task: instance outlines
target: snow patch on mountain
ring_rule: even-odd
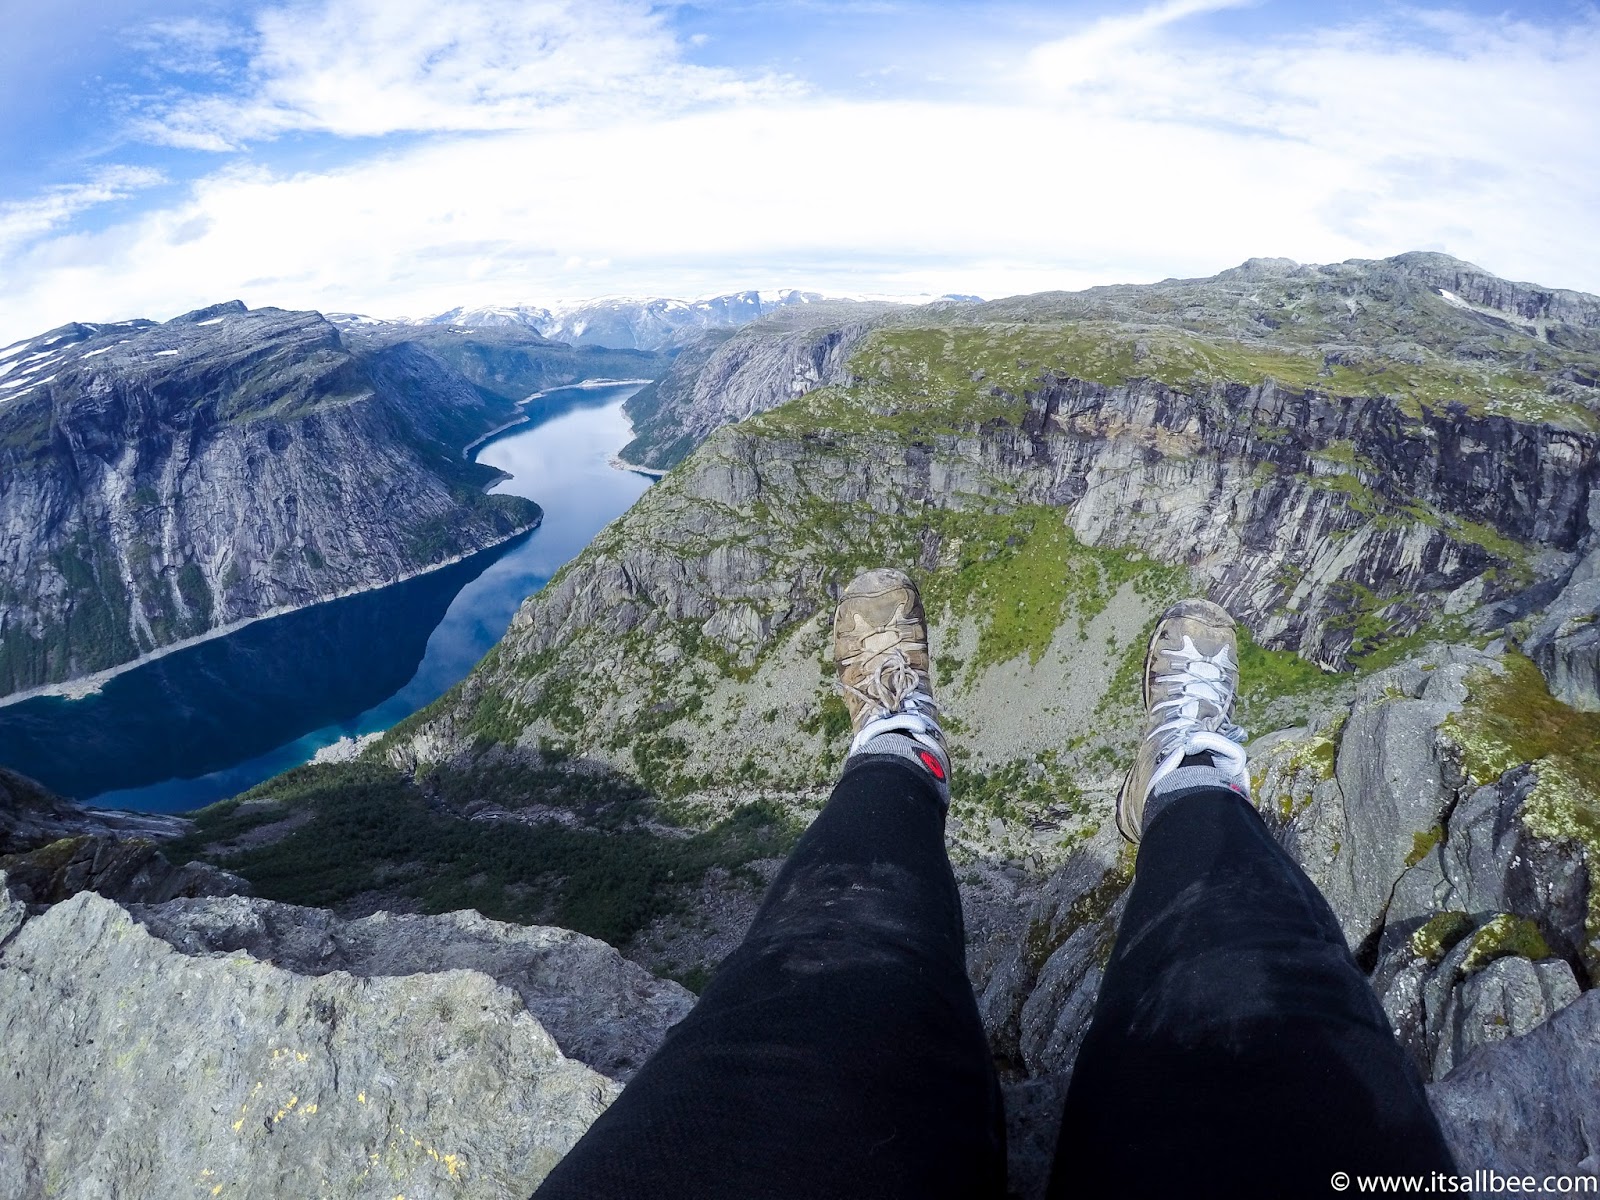
[[[792,305],[806,305],[829,299],[820,293],[789,289],[765,290],[754,289],[687,300],[667,297],[607,296],[550,305],[489,306],[458,308],[413,323],[486,327],[520,325],[556,342],[628,349],[657,350],[682,347],[708,329],[739,327],[764,315]]]

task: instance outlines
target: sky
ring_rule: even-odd
[[[587,0],[0,0],[0,346],[71,320],[163,319],[216,301],[414,317],[461,305],[568,302],[601,294],[699,296],[746,288],[800,287],[847,295],[1008,294],[1211,274],[1256,255],[1322,262],[1440,249],[1512,278],[1600,293],[1600,12],[1593,3],[1403,5],[1376,1],[1158,0],[1148,3],[936,3],[911,0],[734,0],[683,5]]]

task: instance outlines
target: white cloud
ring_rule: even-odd
[[[796,87],[791,81],[685,64],[661,10],[639,0],[387,0],[306,0],[259,11],[248,37],[250,76],[238,89],[157,102],[140,127],[145,137],[190,148],[226,150],[291,131],[325,132],[347,137],[373,137],[395,132],[496,130],[586,124],[771,96]],[[218,41],[213,25],[165,26],[161,32],[205,59]]]
[[[413,64],[388,81],[375,66],[348,95],[307,45],[313,68],[277,71],[284,112],[313,113],[324,128],[478,121],[472,137],[436,138],[325,173],[282,174],[234,167],[200,180],[183,202],[95,234],[56,233],[0,254],[0,342],[67,320],[168,315],[215,300],[392,314],[436,312],[457,304],[555,300],[605,293],[696,294],[746,286],[799,286],[867,293],[1016,292],[1211,272],[1257,254],[1321,261],[1442,248],[1510,277],[1600,291],[1600,30],[1592,20],[1551,27],[1432,13],[1419,25],[1345,28],[1255,45],[1179,38],[1198,3],[1160,5],[1139,19],[1091,28],[1070,54],[1057,43],[1017,55],[979,103],[956,99],[868,102],[763,93],[712,103],[685,84],[659,105],[620,116],[604,106],[581,123],[528,118],[544,95],[507,65],[475,116],[465,66],[447,54],[416,83],[417,48],[439,41],[425,14],[381,61]],[[605,88],[604,77],[551,42],[550,95]],[[1092,78],[1047,69],[1099,37],[1117,45]],[[647,38],[618,71],[671,73],[673,51]],[[383,121],[366,116],[369,95],[397,96]],[[214,123],[215,136],[239,137],[237,111]],[[624,99],[658,85],[621,83]]]
[[[13,249],[63,226],[80,214],[99,205],[126,198],[136,191],[163,183],[165,179],[161,172],[146,167],[112,166],[99,169],[88,182],[51,187],[29,200],[0,204],[0,263]]]
[[[1045,90],[1058,92],[1081,88],[1111,77],[1128,78],[1129,54],[1138,52],[1170,27],[1190,17],[1253,5],[1257,0],[1168,0],[1137,12],[1102,18],[1080,33],[1040,45],[1029,57],[1029,72]]]

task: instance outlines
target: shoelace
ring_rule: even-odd
[[[863,686],[845,685],[845,689],[887,717],[903,709],[936,711],[938,706],[929,693],[923,689],[921,675],[910,663],[901,647],[896,646],[881,659],[872,673],[863,680]]]
[[[850,753],[856,753],[874,737],[891,732],[903,733],[935,752],[948,768],[948,758],[943,743],[943,734],[934,716],[939,706],[923,685],[923,677],[909,662],[902,647],[897,646],[886,654],[860,686],[845,684],[844,688],[878,712],[862,728],[852,741]]]
[[[1242,745],[1247,737],[1246,731],[1226,717],[1233,699],[1227,673],[1237,668],[1226,646],[1210,657],[1199,652],[1187,635],[1181,647],[1166,652],[1170,673],[1156,676],[1156,683],[1179,685],[1176,694],[1151,706],[1153,712],[1171,712],[1170,717],[1150,732],[1149,738],[1156,740],[1161,759],[1149,782],[1150,789],[1177,769],[1187,755],[1210,752],[1224,775],[1247,780],[1247,757]],[[1202,708],[1209,705],[1220,721],[1215,730],[1202,727]]]

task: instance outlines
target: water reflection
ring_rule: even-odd
[[[517,606],[648,488],[647,478],[610,468],[607,458],[629,439],[621,404],[637,385],[595,389],[560,389],[529,405],[534,421],[483,445],[476,456],[513,474],[496,489],[530,497],[546,509],[542,527],[513,543],[418,579],[247,626],[235,634],[180,651],[109,680],[99,694],[76,701],[46,696],[0,709],[0,762],[38,778],[54,790],[105,806],[179,812],[235,793],[302,761],[338,738],[383,729],[434,699],[463,676],[502,635]]]

